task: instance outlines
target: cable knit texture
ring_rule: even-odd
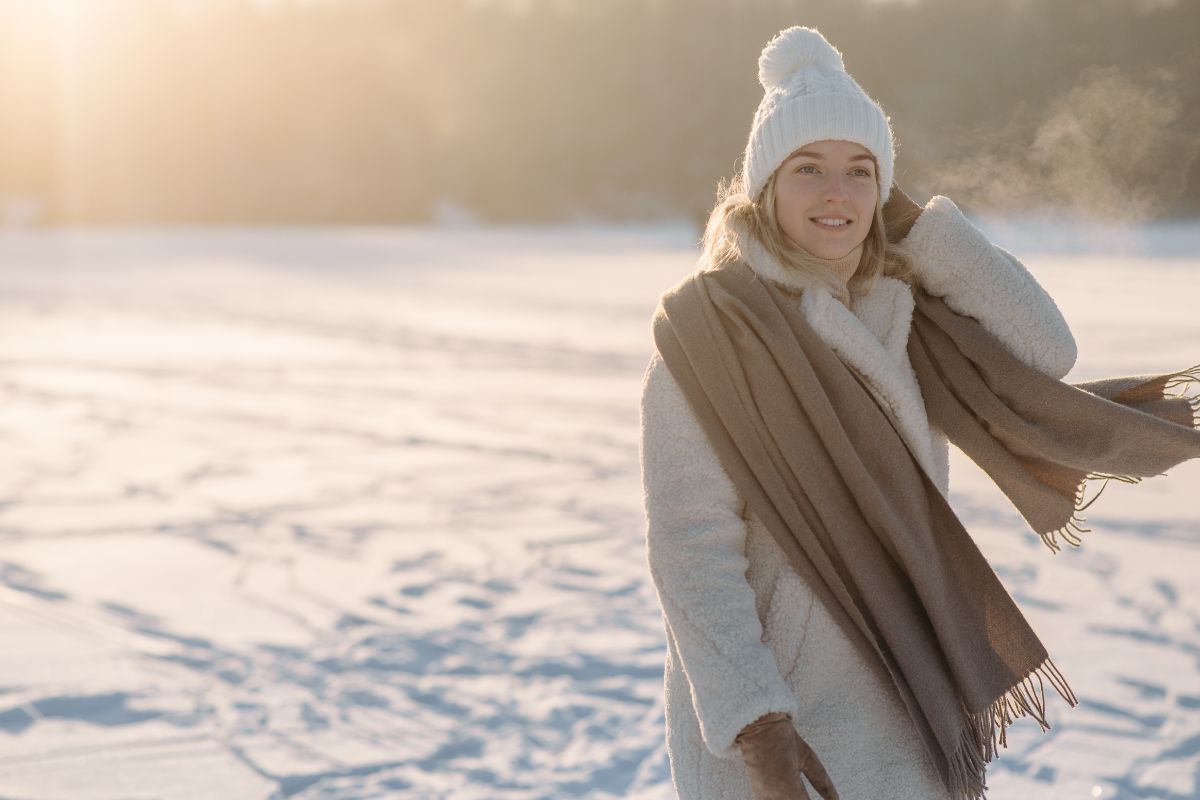
[[[825,765],[841,797],[940,800],[948,797],[883,667],[863,660],[757,518],[747,512],[674,379],[656,353],[647,368],[643,383],[641,448],[649,568],[663,610],[667,644],[664,681],[667,746],[675,788],[681,800],[752,800],[751,787],[733,737],[746,725],[768,712],[785,711]],[[1016,258],[990,243],[947,197],[933,197],[906,239],[920,281],[958,312],[975,317],[1026,363],[1057,378],[1065,376],[1076,359],[1076,345],[1065,320],[1051,298]],[[930,425],[906,348],[914,302],[909,285],[886,276],[848,309],[820,285],[808,285],[758,250],[746,258],[758,275],[803,290],[796,301],[818,334],[865,376],[872,391],[892,414],[918,460],[944,495],[948,493],[948,441]]]

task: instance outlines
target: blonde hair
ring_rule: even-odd
[[[745,259],[742,237],[752,237],[783,266],[828,287],[836,297],[842,289],[831,271],[821,269],[817,261],[788,237],[779,224],[775,206],[777,169],[768,179],[757,200],[750,198],[745,187],[744,177],[740,172],[735,178],[718,186],[718,200],[708,218],[702,241],[701,266],[713,268],[730,261]],[[880,274],[896,278],[912,285],[915,280],[910,259],[902,246],[888,242],[881,204],[877,202],[871,227],[863,243],[862,261],[847,287],[853,296],[869,293]]]

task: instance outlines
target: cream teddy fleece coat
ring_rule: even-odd
[[[647,559],[664,615],[667,645],[664,674],[666,739],[674,786],[681,800],[752,800],[753,794],[734,738],[744,725],[773,710],[791,713],[795,727],[822,760],[843,800],[949,800],[883,666],[864,662],[761,523],[745,507],[671,374],[656,352],[645,373],[641,409],[641,462],[647,523]],[[1008,252],[990,243],[948,197],[933,197],[904,241],[913,254],[919,282],[957,311],[976,318],[1026,363],[1062,379],[1074,365],[1077,345],[1058,307],[1023,265]],[[930,425],[906,348],[914,301],[909,285],[886,276],[848,309],[821,286],[805,286],[766,255],[749,256],[749,265],[765,278],[806,289],[797,300],[807,320],[827,343],[866,377],[873,392],[892,411],[906,441],[942,493],[948,495],[948,441]]]

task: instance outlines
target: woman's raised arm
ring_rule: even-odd
[[[918,280],[930,293],[942,297],[952,309],[977,320],[1023,362],[1060,380],[1072,369],[1077,357],[1077,345],[1066,321],[1054,301],[1022,263],[1008,251],[991,243],[983,233],[965,217],[950,198],[938,195],[930,199],[902,243],[912,255]]]

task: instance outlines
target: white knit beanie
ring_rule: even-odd
[[[841,53],[815,29],[795,26],[781,32],[766,45],[759,58],[759,80],[766,92],[756,112],[744,157],[743,170],[749,195],[756,199],[772,173],[794,152],[809,143],[827,139],[852,141],[868,149],[877,159],[881,206],[887,200],[892,184],[894,160],[893,137],[889,120],[878,103],[871,99],[845,70]]]

